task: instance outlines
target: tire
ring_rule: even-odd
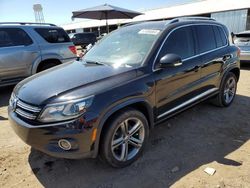
[[[57,63],[51,62],[52,63],[47,63],[43,65],[40,66],[42,67],[39,67],[38,72],[42,72],[43,71],[51,68],[58,65]]]
[[[107,126],[101,141],[100,155],[101,159],[110,165],[114,167],[119,168],[125,167],[133,163],[141,155],[144,148],[148,139],[149,133],[149,129],[148,122],[146,118],[143,113],[134,109],[130,108],[117,113],[113,116],[111,120]],[[134,128],[137,131],[133,131]]]
[[[237,88],[237,79],[234,73],[230,72],[226,75],[226,76],[221,85],[219,93],[216,97],[211,100],[212,103],[217,106],[222,107],[227,107],[231,105],[235,97]]]

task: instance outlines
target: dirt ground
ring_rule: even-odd
[[[105,188],[118,188],[122,187],[137,188],[189,187],[250,187],[250,74],[250,65],[241,69],[241,77],[238,86],[237,96],[232,106],[228,108],[221,108],[215,107],[206,102],[198,105],[186,111],[158,126],[151,133],[150,140],[142,157],[132,165],[123,169],[115,169],[110,167],[95,159],[69,160],[53,158],[32,149],[21,141],[10,128],[6,111],[9,98],[13,87],[1,88],[0,91],[0,187],[51,187],[55,188],[72,187]],[[207,174],[203,171],[207,167],[215,168],[216,172],[213,176]]]

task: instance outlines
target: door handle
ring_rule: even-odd
[[[195,66],[193,70],[195,71],[193,72],[198,72],[199,71],[201,67],[199,66]]]

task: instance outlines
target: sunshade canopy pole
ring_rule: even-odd
[[[106,22],[106,32],[109,33],[108,19],[108,15],[106,14],[108,14],[106,10],[105,12],[105,16]]]

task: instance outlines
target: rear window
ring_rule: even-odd
[[[48,42],[51,43],[61,43],[70,42],[70,39],[66,32],[62,29],[46,28],[35,28],[35,31],[43,38]]]
[[[214,32],[217,45],[217,47],[221,47],[226,45],[227,43],[227,39],[224,32],[222,28],[218,26],[213,26],[213,28]]]
[[[27,46],[33,43],[32,39],[31,39],[25,31],[19,28],[0,28],[0,47],[4,47],[19,46]]]
[[[245,43],[243,42],[250,42],[250,33],[239,33],[241,34],[236,34],[235,42],[237,43],[241,42]]]
[[[199,51],[200,53],[207,52],[207,51],[215,49],[217,46],[217,45],[213,29],[213,27],[209,25],[197,25],[199,26],[195,26],[197,33],[198,42],[199,46]]]
[[[243,38],[250,38],[250,33],[244,33],[240,34],[236,34],[236,37]]]

